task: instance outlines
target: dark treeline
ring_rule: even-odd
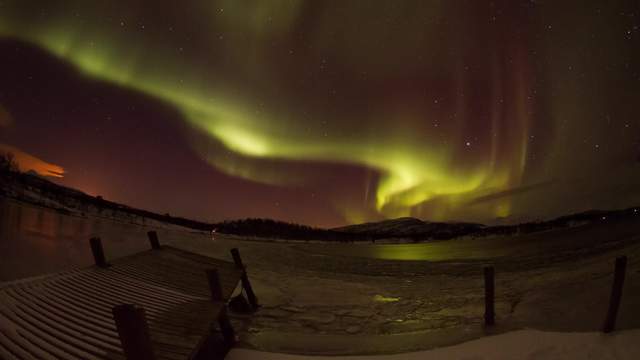
[[[88,208],[91,206],[95,207],[99,213],[107,213],[110,211],[122,212],[133,216],[137,216],[200,230],[210,231],[212,226],[206,223],[181,217],[176,217],[169,214],[160,214],[145,210],[133,208],[126,205],[103,199],[100,195],[95,197],[73,189],[58,185],[38,176],[26,173],[14,173],[12,176],[14,181],[44,198],[53,200],[69,208],[73,208],[83,212],[88,212]],[[19,200],[30,202],[36,205],[44,205],[27,197],[22,197],[18,196]],[[56,208],[57,211],[64,213],[70,213],[70,211],[64,208]]]
[[[415,242],[434,240],[447,240],[475,233],[484,228],[484,225],[469,223],[424,222],[424,226],[408,232],[401,229],[379,230],[374,233],[363,232],[373,240],[393,238],[401,238],[411,240]]]
[[[324,229],[274,220],[253,218],[221,222],[213,224],[134,208],[104,199],[100,196],[95,197],[74,189],[59,185],[32,173],[21,173],[11,154],[0,154],[0,196],[10,197],[39,206],[45,206],[66,214],[72,213],[69,209],[77,210],[82,215],[89,212],[92,206],[98,214],[108,215],[117,213],[144,218],[204,231],[215,230],[220,233],[244,236],[296,240],[316,240],[342,242],[365,241],[375,241],[381,239],[403,239],[416,242],[434,240],[445,240],[463,236],[513,235],[536,232],[603,221],[608,221],[633,216],[640,216],[640,208],[631,208],[623,210],[605,211],[594,210],[565,216],[546,221],[531,222],[514,225],[484,226],[479,224],[465,223],[433,223],[412,219],[408,225],[392,219],[389,227],[379,225],[383,223],[364,224],[338,229]]]
[[[131,215],[187,227],[194,229],[209,231],[213,228],[211,224],[179,217],[172,216],[168,214],[160,214],[149,211],[133,208],[129,206],[106,200],[99,196],[94,197],[77,190],[56,184],[33,173],[21,173],[11,154],[0,154],[0,195],[12,197],[18,200],[40,206],[45,206],[66,214],[71,214],[70,208],[86,213],[92,205],[98,213],[119,212]],[[54,201],[61,206],[53,206],[43,199]],[[26,195],[27,191],[38,196],[37,197]]]
[[[9,176],[12,174],[18,173],[19,171],[18,165],[14,158],[14,155],[11,153],[0,153],[0,174],[4,174],[5,176]]]
[[[214,225],[217,232],[242,236],[262,237],[278,239],[303,240],[318,240],[344,242],[348,242],[358,240],[368,240],[366,236],[344,233],[332,230],[322,229],[303,225],[268,219],[254,218],[221,222]]]
[[[495,235],[493,234],[506,235],[523,234],[550,230],[565,227],[581,225],[603,221],[609,221],[626,218],[631,216],[640,217],[640,209],[637,207],[632,207],[627,209],[606,211],[602,210],[591,210],[579,213],[563,216],[555,219],[544,221],[530,222],[513,225],[506,225],[486,227],[477,231],[472,235],[477,236]]]

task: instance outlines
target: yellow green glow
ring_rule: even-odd
[[[89,76],[139,91],[170,103],[183,114],[185,119],[194,129],[218,141],[235,154],[254,160],[296,160],[345,163],[368,167],[382,174],[375,193],[375,211],[386,217],[411,215],[425,202],[438,199],[442,202],[441,213],[433,214],[433,218],[446,217],[474,197],[505,189],[518,183],[524,169],[528,115],[523,105],[513,122],[518,130],[509,163],[496,165],[496,151],[477,165],[459,167],[453,158],[454,146],[443,146],[431,138],[412,133],[402,134],[395,133],[393,121],[371,139],[355,135],[326,137],[301,131],[300,121],[290,114],[275,112],[257,112],[252,100],[248,97],[226,95],[222,85],[203,86],[196,81],[202,68],[192,69],[187,62],[160,46],[151,46],[147,51],[153,51],[156,56],[145,55],[143,68],[137,65],[144,50],[128,43],[126,37],[103,35],[90,25],[77,26],[52,23],[31,30],[17,24],[0,27],[0,35],[16,37],[36,44],[72,64]],[[299,9],[298,2],[290,2],[284,13],[278,13],[273,6],[261,2],[262,6],[255,9],[248,25],[251,34],[258,38],[286,32],[293,22]],[[269,176],[251,166],[242,166],[221,156],[216,156],[194,145],[201,156],[217,168],[229,174],[260,182],[275,184],[284,184],[295,180],[285,174]],[[507,199],[491,206],[492,216],[508,216],[510,207]],[[279,14],[280,19],[275,26],[266,20]],[[344,217],[362,218],[367,216],[355,213]],[[383,111],[377,122],[384,123]],[[524,91],[521,83],[517,91]],[[0,25],[4,22],[0,14]],[[224,11],[230,11],[231,5]]]
[[[399,301],[401,299],[398,297],[388,297],[381,295],[378,294],[373,297],[373,301],[378,302],[386,303],[395,302]]]

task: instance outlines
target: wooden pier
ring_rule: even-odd
[[[52,275],[0,285],[0,359],[189,359],[202,357],[202,353],[210,350],[216,326],[221,330],[225,346],[230,347],[236,339],[227,315],[227,302],[241,280],[244,290],[253,297],[252,305],[257,306],[257,301],[250,287],[244,265],[215,259],[167,246],[160,246],[155,233],[150,233],[151,250],[108,262],[99,255],[103,254],[99,239],[90,241],[97,265],[91,267],[66,271]],[[217,348],[222,354],[229,350]]]

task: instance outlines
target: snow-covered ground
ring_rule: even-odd
[[[578,333],[546,332],[534,330],[520,330],[499,335],[486,337],[452,346],[423,351],[390,355],[334,356],[312,356],[269,353],[245,349],[233,349],[225,359],[230,360],[363,360],[367,359],[388,360],[434,360],[438,359],[461,360],[481,360],[485,359],[498,360],[502,359],[509,360],[534,360],[538,359],[555,360],[589,359],[600,360],[634,360],[640,358],[640,330],[631,330],[608,334],[604,334],[596,332]]]
[[[241,338],[241,347],[270,352],[309,355],[329,355],[390,354],[429,350],[526,328],[548,331],[573,332],[595,332],[602,327],[609,301],[615,257],[623,254],[629,257],[626,279],[618,319],[618,330],[640,329],[640,221],[601,224],[547,232],[525,237],[503,237],[472,239],[458,239],[436,244],[398,245],[306,244],[266,243],[221,236],[215,240],[190,237],[171,241],[174,245],[218,258],[229,258],[228,252],[233,246],[240,249],[262,308],[251,316],[231,315]],[[489,330],[483,327],[483,289],[482,266],[494,265],[496,270],[496,307],[497,325]],[[441,261],[417,260],[396,260],[405,248],[408,255],[433,256]],[[393,259],[386,259],[390,248]]]
[[[618,335],[574,334],[569,332],[596,332],[601,328],[608,305],[615,256],[628,255],[627,272],[617,326],[623,336],[637,337],[636,329],[640,329],[640,220],[626,219],[518,236],[455,239],[443,242],[419,244],[327,244],[296,242],[266,242],[218,234],[214,241],[209,234],[168,227],[157,228],[161,242],[220,259],[231,260],[229,249],[239,248],[262,307],[251,316],[232,314],[232,321],[240,337],[239,348],[278,353],[323,356],[373,354],[405,354],[418,351],[434,355],[447,346],[465,347],[493,339],[508,339],[522,332],[510,333],[524,328],[560,332],[567,345],[579,340],[591,344],[605,344],[609,350],[618,348]],[[0,228],[0,253],[7,254],[0,263],[0,272],[7,280],[61,270],[73,266],[86,266],[92,262],[86,240],[91,236],[102,236],[107,257],[113,258],[148,249],[146,233],[151,227],[104,220],[96,221],[44,211],[27,216],[26,210],[15,214],[4,211]],[[482,268],[490,263],[496,268],[496,326],[486,330],[482,325],[484,306]],[[542,358],[554,358],[541,350],[560,351],[540,341],[541,348],[531,352]],[[528,332],[523,340],[545,339],[550,333]],[[538,343],[518,344],[517,349],[528,349]],[[588,347],[575,345],[575,351],[586,351]]]

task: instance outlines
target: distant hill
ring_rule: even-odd
[[[486,226],[481,224],[458,222],[431,222],[409,217],[352,225],[330,229],[323,229],[268,219],[247,219],[227,221],[212,224],[194,220],[139,209],[86,194],[78,190],[56,184],[35,174],[0,169],[0,196],[40,206],[48,207],[64,214],[84,216],[91,214],[97,216],[149,225],[148,220],[205,231],[215,230],[220,233],[254,237],[281,239],[334,241],[341,242],[364,241],[375,241],[381,239],[400,239],[416,241],[442,240],[465,236],[509,235],[550,230],[558,228],[583,225],[595,222],[633,216],[640,220],[640,208],[633,208],[609,211],[593,210],[560,217],[552,220],[525,223],[514,225]]]
[[[476,232],[486,227],[481,224],[457,222],[430,222],[410,217],[403,217],[400,218],[347,226],[331,229],[338,232],[353,234],[368,235],[371,239],[394,238],[409,238],[417,240],[436,239],[448,239]]]
[[[135,208],[122,204],[104,199],[100,196],[92,196],[78,190],[56,184],[34,173],[22,173],[15,171],[0,171],[0,196],[39,206],[50,208],[64,214],[84,216],[90,214],[97,216],[111,218],[115,220],[122,220],[129,221],[135,218],[153,220],[163,223],[177,225],[199,230],[211,230],[212,225],[202,222],[174,216],[167,214],[160,214],[145,210]]]
[[[486,226],[481,224],[458,222],[431,222],[409,217],[346,226],[331,229],[338,232],[347,233],[373,240],[379,239],[394,238],[410,239],[416,241],[437,240],[450,239],[462,236],[472,236],[509,235],[538,232],[567,227],[584,225],[600,221],[609,221],[622,218],[635,217],[640,221],[640,208],[634,207],[628,209],[607,211],[601,210],[592,210],[560,217],[552,220],[529,222],[511,225]]]
[[[247,219],[227,221],[214,224],[213,225],[217,232],[243,236],[262,237],[276,239],[320,240],[329,241],[347,242],[366,239],[366,237],[355,234],[351,234],[330,229],[313,228],[309,226],[268,219],[252,218]]]

